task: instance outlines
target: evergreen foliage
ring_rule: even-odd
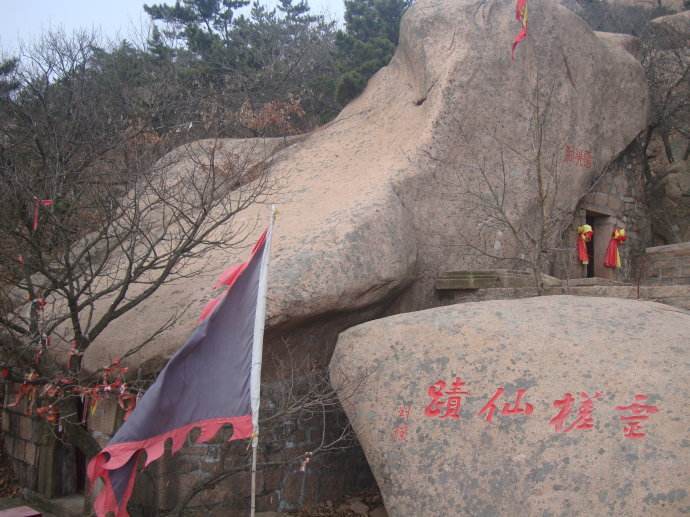
[[[184,84],[195,92],[208,109],[225,113],[223,127],[217,128],[221,136],[254,136],[257,131],[242,124],[241,109],[259,110],[269,102],[293,103],[298,99],[305,113],[304,120],[295,122],[295,129],[306,130],[334,115],[337,109],[332,94],[336,70],[333,58],[335,37],[335,24],[312,14],[306,0],[280,0],[276,9],[268,9],[255,0],[248,13],[237,15],[237,9],[248,5],[247,1],[184,0],[172,6],[161,4],[145,6],[145,10],[159,26],[152,32],[148,51],[161,62],[167,61],[174,64]]]
[[[398,43],[400,22],[402,15],[411,4],[411,0],[345,0],[345,16],[346,30],[337,32],[336,41],[339,68],[341,72],[336,89],[336,99],[342,106],[361,93],[370,77],[382,67],[388,64]]]

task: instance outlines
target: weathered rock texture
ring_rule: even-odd
[[[690,241],[690,160],[676,162],[670,166],[658,176],[658,179],[650,190],[650,206],[655,240],[660,243],[667,244]]]
[[[686,10],[676,14],[658,17],[651,22],[655,44],[660,48],[670,49],[689,46],[688,38],[690,35],[690,10]]]
[[[269,327],[292,325],[323,315],[356,311],[390,299],[412,284],[398,308],[411,309],[433,305],[433,280],[440,269],[463,269],[497,265],[488,257],[480,265],[457,247],[459,235],[474,235],[483,222],[459,203],[459,195],[478,175],[483,166],[491,181],[500,181],[501,159],[508,173],[509,191],[505,207],[517,224],[529,224],[534,218],[536,187],[530,175],[535,167],[533,105],[550,106],[544,125],[543,162],[559,168],[561,178],[556,203],[566,213],[573,210],[595,176],[646,126],[647,92],[641,67],[629,53],[602,42],[578,16],[554,2],[536,0],[530,7],[530,36],[520,46],[512,62],[509,49],[520,24],[515,23],[513,2],[506,0],[482,2],[421,0],[403,17],[400,45],[391,63],[372,78],[365,92],[334,121],[272,157],[271,175],[283,182],[283,192],[274,199],[279,211],[269,286]],[[169,356],[192,331],[198,311],[211,295],[212,278],[239,257],[214,252],[205,258],[208,274],[162,287],[149,301],[113,324],[85,356],[86,367],[93,369],[108,363],[164,323],[170,314],[191,302],[193,308],[170,330],[161,335],[133,359],[139,365],[156,356]],[[591,154],[591,164],[566,158],[566,147]],[[267,221],[268,210],[261,206],[244,218],[244,222]],[[511,245],[503,235],[491,239],[491,253],[498,246],[507,254]]]
[[[631,515],[678,515],[690,509],[690,445],[688,433],[690,386],[685,382],[690,368],[690,313],[655,303],[582,297],[559,296],[463,304],[390,317],[360,325],[341,334],[331,364],[331,374],[336,386],[356,372],[368,372],[357,395],[342,401],[377,478],[389,516]],[[636,402],[654,407],[658,411],[639,409],[639,438],[626,438],[626,416],[635,416],[634,411],[621,409],[633,403],[637,394],[649,397]],[[459,418],[442,418],[447,412],[451,386],[456,378],[463,380]],[[428,390],[439,380],[446,383],[436,415],[427,416],[432,400]],[[568,394],[572,394],[574,404],[559,430],[553,422]],[[481,411],[501,386],[505,393],[495,400],[496,410],[490,423]],[[587,398],[591,397],[591,420],[585,419]],[[504,413],[505,403],[524,412]],[[516,407],[517,390],[525,390]]]

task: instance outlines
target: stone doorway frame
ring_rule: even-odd
[[[613,196],[602,193],[592,193],[583,197],[579,204],[578,217],[582,222],[580,224],[587,222],[591,224],[594,232],[593,241],[593,256],[591,260],[591,265],[592,276],[612,280],[616,278],[616,271],[610,268],[606,268],[604,264],[606,251],[613,231],[619,225],[619,220],[624,207],[621,200]]]

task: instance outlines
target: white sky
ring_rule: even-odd
[[[20,42],[31,43],[44,31],[51,28],[62,28],[68,32],[78,28],[97,29],[108,39],[116,39],[131,38],[132,34],[145,32],[150,20],[141,7],[145,4],[163,3],[174,4],[174,0],[0,0],[0,54],[7,56],[16,50]],[[343,0],[309,0],[313,12],[325,14],[328,19],[343,19]],[[275,5],[275,0],[261,0],[266,4]]]

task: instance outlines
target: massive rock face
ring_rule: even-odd
[[[535,214],[535,105],[543,120],[539,150],[543,164],[558,168],[561,180],[554,203],[568,214],[600,171],[646,126],[647,97],[645,79],[639,63],[625,51],[602,42],[578,16],[552,1],[534,0],[530,5],[529,36],[518,48],[514,62],[509,50],[520,25],[514,20],[514,1],[418,0],[403,17],[400,43],[392,62],[372,78],[366,90],[332,122],[275,154],[271,159],[271,174],[284,188],[271,200],[279,206],[269,285],[269,328],[296,324],[326,314],[350,313],[391,299],[402,293],[397,311],[429,306],[433,294],[432,281],[440,269],[496,266],[494,259],[472,260],[457,245],[459,235],[474,235],[484,222],[459,200],[459,194],[484,172],[490,182],[500,182],[504,170],[510,191],[504,206],[518,224],[529,224]],[[99,368],[148,336],[182,306],[193,305],[174,325],[131,359],[139,365],[156,356],[167,356],[187,338],[205,301],[212,296],[210,286],[217,274],[241,257],[218,252],[203,258],[206,274],[161,287],[151,299],[114,323],[85,354],[86,368]],[[241,218],[256,236],[270,214],[266,206],[258,206]],[[489,235],[491,251],[510,252],[511,242],[503,235]]]
[[[396,516],[678,515],[690,510],[690,438],[688,434],[690,387],[686,381],[690,367],[690,313],[659,304],[629,300],[561,296],[462,304],[385,318],[354,327],[341,334],[330,366],[334,384],[349,394],[342,401],[377,479],[389,515]],[[354,380],[364,383],[351,393]]]

